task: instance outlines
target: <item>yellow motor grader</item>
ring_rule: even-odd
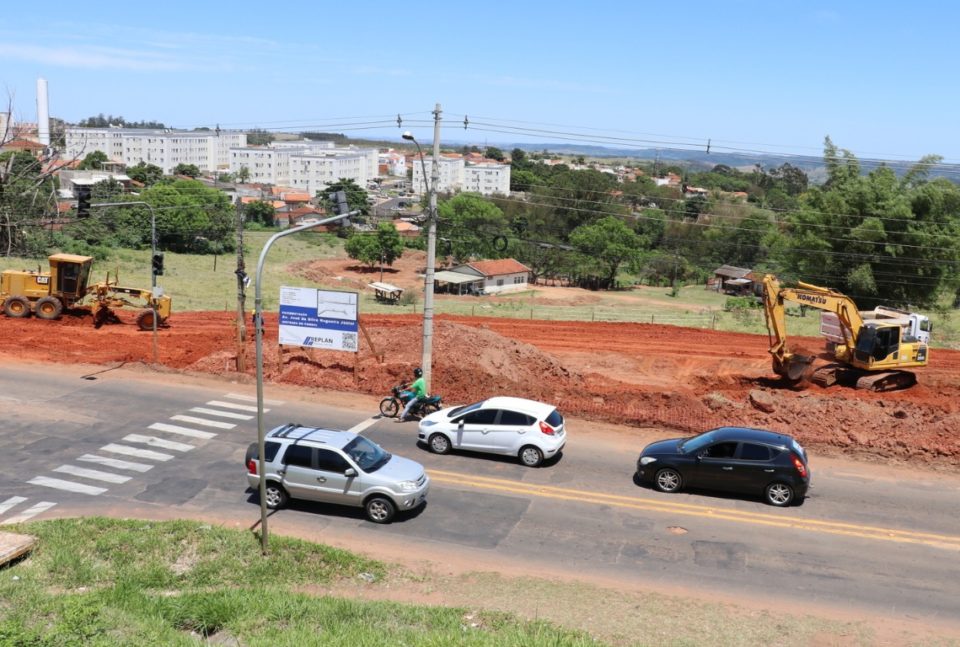
[[[111,282],[109,272],[104,282],[88,284],[93,257],[66,254],[54,254],[49,257],[50,271],[32,270],[7,270],[0,273],[0,308],[7,317],[24,318],[34,314],[40,319],[57,320],[66,309],[84,309],[90,311],[97,327],[108,321],[116,319],[113,308],[140,308],[135,322],[141,330],[152,330],[156,313],[158,327],[167,320],[171,312],[171,297],[164,295],[155,297],[151,290],[119,286],[117,276]]]

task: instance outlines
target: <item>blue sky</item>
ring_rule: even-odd
[[[752,150],[820,155],[825,134],[862,158],[916,159],[931,152],[960,163],[956,35],[960,6],[950,3],[777,1],[729,0],[725,2],[497,1],[453,3],[391,2],[120,2],[18,2],[4,8],[0,31],[0,89],[13,97],[15,116],[35,121],[35,82],[41,76],[48,80],[52,115],[75,121],[101,112],[182,127],[213,126],[283,130],[323,130],[400,139],[394,116],[400,112],[422,143],[431,141],[430,111],[438,101],[444,110],[442,140],[480,143],[558,141],[558,136],[536,130],[622,138],[680,148],[712,142],[713,150]],[[527,130],[524,134],[505,134],[505,125]],[[473,125],[464,131],[464,114]]]

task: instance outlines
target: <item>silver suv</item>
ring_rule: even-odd
[[[376,523],[389,523],[398,510],[410,510],[424,504],[429,486],[429,479],[422,465],[414,461],[390,454],[371,440],[351,432],[301,426],[291,423],[275,428],[265,435],[266,506],[272,509],[283,507],[290,498],[338,504],[364,508],[367,518]],[[259,489],[257,443],[249,447],[246,454],[247,480],[252,489]]]

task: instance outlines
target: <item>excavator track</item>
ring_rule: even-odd
[[[917,382],[916,377],[913,373],[905,371],[892,371],[863,375],[856,381],[856,389],[870,390],[876,392],[890,391],[908,388],[914,386]]]

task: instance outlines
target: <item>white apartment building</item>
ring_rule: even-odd
[[[463,190],[478,193],[482,195],[492,195],[497,194],[507,196],[510,192],[510,165],[497,163],[485,163],[467,164],[464,169],[464,181]]]
[[[230,148],[246,146],[246,133],[241,131],[181,131],[165,129],[89,128],[67,127],[65,157],[81,159],[93,151],[101,151],[111,159],[132,166],[142,162],[159,166],[167,175],[179,164],[196,165],[201,171],[214,172],[228,167]]]
[[[331,142],[304,142],[274,142],[266,147],[239,147],[230,150],[230,173],[237,174],[244,167],[248,169],[250,182],[288,186],[299,189],[313,195],[341,179],[351,179],[363,188],[378,175],[378,151],[374,149],[361,149],[353,147],[341,148],[334,147]]]
[[[474,164],[466,164],[463,158],[451,158],[441,157],[439,165],[439,179],[437,191],[441,193],[462,191],[478,193],[482,195],[510,195],[510,165],[485,162]],[[415,193],[420,194],[427,191],[423,180],[424,166],[428,179],[432,173],[432,158],[425,158],[422,168],[419,158],[414,158],[412,182]]]
[[[435,190],[439,193],[451,193],[461,190],[463,186],[464,171],[465,163],[462,157],[451,158],[447,157],[441,157],[438,166],[439,179]],[[421,165],[421,159],[417,155],[413,160],[412,189],[417,194],[422,194],[426,192],[426,184],[424,180],[424,171],[428,180],[432,180],[433,166],[433,157],[424,157]]]

